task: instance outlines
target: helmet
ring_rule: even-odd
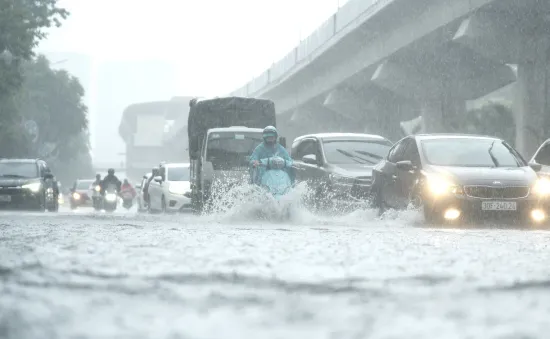
[[[276,141],[278,137],[278,133],[277,129],[273,126],[268,126],[264,128],[262,138],[263,136],[264,142],[268,143],[272,143],[267,141],[266,139],[269,137],[275,137],[275,141]]]
[[[100,174],[96,174],[96,179],[100,179],[101,177],[101,175]]]
[[[125,184],[129,184],[127,177],[126,179],[124,179],[123,183]]]
[[[111,169],[108,169],[108,175],[114,175],[115,171],[113,168],[109,168]]]

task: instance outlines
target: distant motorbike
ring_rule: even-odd
[[[92,198],[93,206],[94,210],[98,211],[101,210],[102,206],[102,200],[101,189],[100,185],[95,185],[93,188]]]
[[[127,209],[130,209],[133,205],[134,196],[133,196],[132,192],[128,191],[123,191],[121,194],[123,201],[123,207]]]
[[[105,189],[105,193],[103,199],[103,208],[107,211],[115,211],[117,207],[118,193],[116,186],[112,184],[109,184],[107,188]]]

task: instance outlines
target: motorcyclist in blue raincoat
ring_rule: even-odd
[[[259,184],[262,176],[266,169],[260,166],[259,160],[262,159],[277,156],[283,158],[285,161],[285,170],[288,174],[294,186],[295,180],[295,174],[292,166],[293,162],[286,149],[278,143],[278,130],[273,126],[266,126],[263,131],[263,142],[257,146],[250,157],[250,161],[251,171],[250,170],[251,183],[255,184]],[[255,170],[260,172],[255,174]]]

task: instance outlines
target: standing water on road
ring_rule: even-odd
[[[358,211],[345,216],[319,217],[302,210],[287,222],[259,221],[247,215],[245,204],[206,216],[182,215],[144,215],[133,212],[97,213],[84,211],[41,214],[0,213],[0,338],[393,338],[545,338],[550,330],[550,267],[549,232],[506,229],[433,229],[420,227],[415,212],[404,212],[379,219],[372,210]]]

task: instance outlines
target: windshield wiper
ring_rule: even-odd
[[[4,174],[0,175],[0,177],[17,178],[28,178],[25,176],[23,176],[15,174]]]
[[[364,155],[369,156],[376,159],[381,159],[379,160],[383,159],[383,157],[369,152],[358,150],[357,150],[354,152]]]
[[[496,141],[497,140],[493,141],[489,149],[488,148],[488,152],[495,166],[495,167],[499,167],[499,163],[497,159],[494,155],[492,151],[493,148]]]
[[[361,164],[365,164],[367,162],[366,159],[364,159],[360,157],[358,157],[346,151],[340,149],[336,149],[336,151],[340,152],[340,153],[345,155],[349,157],[356,162]],[[359,160],[360,159],[362,160]]]

